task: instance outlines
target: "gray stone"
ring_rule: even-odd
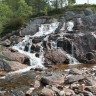
[[[69,74],[80,75],[82,74],[82,71],[76,68],[74,68],[70,70],[69,73]]]
[[[52,89],[47,88],[43,88],[41,92],[42,95],[45,96],[54,96],[54,91],[50,90]]]
[[[53,50],[49,50],[45,52],[45,56],[44,54],[46,64],[51,64],[49,63],[54,64],[61,64],[65,62],[63,61],[67,61],[65,60],[69,58],[66,56],[66,55],[65,51],[64,51],[60,49],[57,49]],[[58,59],[58,57],[59,57],[59,58]]]
[[[52,73],[52,75],[50,76],[44,76],[41,78],[41,82],[43,85],[47,85],[58,84],[64,83],[64,76],[62,74],[58,73]]]
[[[83,80],[84,78],[84,76],[80,75],[74,75],[70,76],[66,79],[64,83],[67,84],[68,84],[79,81],[79,80]]]
[[[88,16],[88,15],[92,15],[93,13],[92,9],[91,8],[87,8],[84,10],[84,14]]]

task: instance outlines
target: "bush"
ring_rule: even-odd
[[[20,17],[16,17],[18,18],[12,19],[6,24],[5,23],[3,31],[0,35],[3,36],[7,34],[7,33],[11,33],[13,31],[20,29],[20,27],[21,27],[25,25],[25,21],[24,18]]]

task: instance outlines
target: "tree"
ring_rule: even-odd
[[[68,0],[68,5],[72,5],[77,2],[75,1],[77,0]]]
[[[48,6],[49,0],[24,0],[26,1],[28,5],[32,7],[34,15],[35,14],[40,13],[46,11],[44,10],[49,8],[47,8]]]
[[[26,18],[30,15],[32,15],[32,7],[28,6],[26,2],[24,1],[26,0],[5,0],[6,4],[9,5],[12,10],[13,10],[15,18],[17,16],[21,16]]]
[[[0,33],[1,33],[3,29],[3,25],[7,22],[9,21],[13,14],[12,11],[7,4],[0,2]]]

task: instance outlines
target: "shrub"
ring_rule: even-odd
[[[4,25],[4,27],[3,31],[0,35],[3,36],[8,33],[12,32],[14,29],[14,31],[20,29],[20,27],[24,26],[25,25],[25,21],[24,18],[20,17],[18,17],[13,19],[12,19],[7,23]]]

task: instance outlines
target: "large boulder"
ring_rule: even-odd
[[[69,73],[72,74],[77,75],[81,75],[83,72],[80,70],[76,68],[71,68],[73,69],[70,69]]]
[[[88,16],[88,15],[92,15],[93,13],[92,9],[91,8],[87,8],[84,10],[84,14]]]
[[[52,73],[51,75],[47,76],[43,76],[40,81],[42,81],[40,82],[44,85],[47,85],[60,84],[64,83],[64,76],[60,73]]]
[[[15,71],[21,69],[23,69],[27,67],[28,66],[15,61],[9,61],[2,59],[0,59],[0,70],[3,71]]]
[[[10,60],[11,61],[16,61],[21,63],[25,63],[24,62],[27,57],[22,54],[21,54],[17,52],[6,51],[2,51],[2,53],[6,59]]]
[[[1,59],[0,60],[0,71],[11,71],[11,67],[9,65],[5,60]]]
[[[95,23],[96,19],[96,14],[91,14],[93,15],[85,16],[82,18],[84,24],[87,25],[89,26],[87,27],[91,26],[91,27],[96,25],[96,21]]]
[[[65,81],[65,84],[70,84],[74,82],[76,82],[80,80],[83,80],[84,78],[84,76],[80,75],[71,75],[73,76],[69,76]]]
[[[96,44],[95,31],[94,33],[92,32],[90,33],[86,33],[83,35],[82,36],[78,35],[74,38],[74,43],[76,51],[75,49],[74,53],[79,61],[83,63],[91,63],[95,64],[96,62],[96,50],[95,52],[96,48]]]
[[[50,50],[46,51],[44,55],[46,64],[63,64],[67,59],[68,61],[68,57],[66,56],[66,52],[62,51],[64,50],[58,49],[54,49],[56,50]]]
[[[11,41],[8,39],[5,40],[1,42],[0,43],[2,45],[8,47],[11,45]]]
[[[6,62],[10,67],[12,71],[17,71],[15,70],[23,69],[27,67],[28,67],[28,66],[15,61],[6,61]]]

